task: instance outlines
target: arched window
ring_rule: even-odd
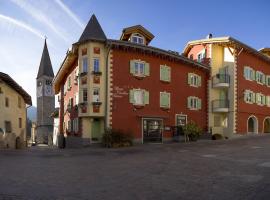
[[[191,60],[195,59],[193,58],[193,54],[191,54],[190,57]]]
[[[134,33],[131,37],[131,42],[139,44],[144,44],[145,43],[144,40],[145,40],[143,36],[137,33],[135,35]]]
[[[258,121],[256,117],[255,116],[251,116],[248,118],[247,125],[247,132],[250,133],[258,133]]]

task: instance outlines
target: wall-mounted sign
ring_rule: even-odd
[[[185,126],[187,123],[187,115],[180,114],[176,114],[176,126]]]

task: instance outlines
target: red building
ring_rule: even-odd
[[[78,42],[73,44],[57,74],[54,80],[55,93],[59,94],[60,108],[60,133],[66,137],[67,141],[78,142],[85,144],[96,142],[100,142],[102,135],[107,128],[117,129],[127,133],[132,133],[137,143],[154,142],[161,142],[172,139],[172,127],[184,124],[188,121],[193,121],[206,131],[207,127],[207,93],[209,69],[206,65],[186,58],[178,53],[149,46],[154,35],[140,25],[125,28],[119,40],[107,39],[94,14],[90,20]]]
[[[208,126],[212,134],[220,134],[229,138],[239,134],[270,133],[270,127],[270,66],[269,49],[266,48],[259,51],[231,37],[214,38],[210,35],[208,38],[189,42],[184,50],[184,55],[199,62],[207,64],[211,69],[211,78],[209,81],[209,101]]]

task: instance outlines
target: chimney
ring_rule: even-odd
[[[206,38],[209,39],[211,39],[213,36],[211,32],[210,34],[208,34]]]

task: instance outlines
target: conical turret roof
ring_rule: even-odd
[[[105,34],[102,29],[102,28],[99,23],[95,15],[93,14],[90,19],[83,32],[78,42],[82,42],[90,40],[106,41],[107,39]]]

